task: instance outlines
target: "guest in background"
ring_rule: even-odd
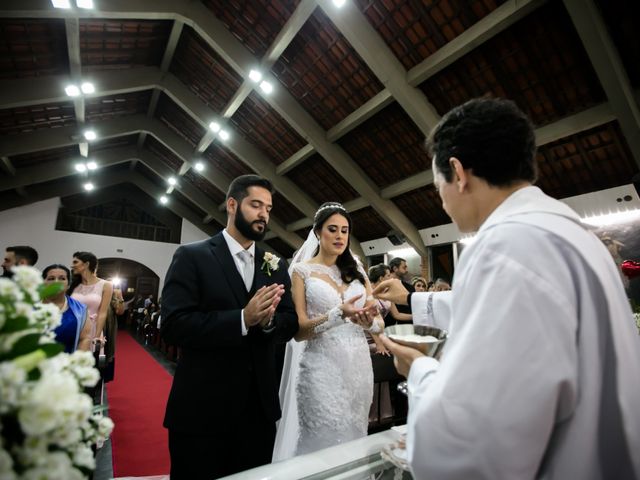
[[[53,264],[44,269],[42,275],[45,284],[60,283],[64,288],[55,296],[44,299],[42,303],[52,303],[59,307],[62,314],[61,323],[54,331],[56,337],[56,341],[64,345],[66,353],[71,353],[77,350],[89,351],[91,346],[91,336],[90,325],[87,319],[87,307],[78,301],[66,295],[66,291],[69,286],[69,280],[71,276],[69,269],[65,266],[60,264]]]
[[[38,259],[38,254],[36,250],[29,246],[11,246],[6,248],[6,249],[2,265],[3,271],[2,277],[10,278],[14,275],[11,270],[13,266],[19,266],[23,265],[34,266]]]
[[[409,283],[405,281],[405,277],[407,276],[408,272],[408,267],[405,259],[399,257],[395,257],[389,262],[389,266],[391,274],[391,278],[396,278],[400,280],[402,284],[408,291],[412,292],[414,291],[413,286]],[[400,313],[410,314],[412,313],[410,305],[405,305],[399,304],[395,306]]]
[[[451,290],[451,287],[449,283],[443,279],[442,278],[438,278],[435,282],[433,287],[433,291],[436,292],[447,291]]]
[[[88,309],[91,328],[92,341],[96,343],[99,342],[104,344],[104,338],[103,334],[112,297],[113,289],[111,282],[98,278],[97,273],[98,261],[96,256],[89,252],[77,252],[73,254],[72,267],[73,279],[68,291],[72,297],[86,305]]]
[[[411,283],[414,288],[415,293],[416,292],[423,292],[427,291],[427,284],[428,286],[426,279],[416,276],[417,277],[413,277]]]
[[[399,312],[395,304],[389,301],[377,299],[378,307],[381,316],[385,322],[385,326],[390,326],[400,322],[412,322],[412,315],[410,314]],[[368,276],[373,288],[380,284],[384,280],[392,278],[389,265],[383,264],[379,264],[369,268],[368,272]],[[376,343],[378,350],[381,350],[377,341]]]

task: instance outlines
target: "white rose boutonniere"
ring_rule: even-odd
[[[270,276],[272,271],[277,271],[279,268],[279,264],[280,258],[272,253],[269,252],[265,252],[263,258],[263,263],[261,267],[263,272]]]

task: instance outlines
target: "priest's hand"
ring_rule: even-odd
[[[395,304],[406,305],[408,292],[399,279],[390,279],[381,282],[378,286],[373,289],[372,295],[378,299],[390,301]]]
[[[394,356],[394,364],[398,373],[407,378],[412,364],[416,359],[425,356],[419,350],[406,346],[398,344],[387,337],[384,334],[379,336],[379,337],[383,344]]]
[[[277,307],[284,292],[284,286],[281,284],[274,284],[261,287],[254,295],[244,308],[244,321],[247,328],[263,323],[266,325],[274,314]]]

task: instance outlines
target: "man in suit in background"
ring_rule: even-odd
[[[33,247],[27,246],[11,246],[6,248],[6,249],[2,265],[3,270],[2,277],[9,278],[13,277],[13,272],[10,270],[15,266],[34,266],[38,259],[38,253]]]
[[[277,391],[278,375],[275,360],[275,345],[290,340],[299,328],[291,296],[286,263],[281,259],[268,263],[269,256],[254,244],[264,238],[272,205],[272,184],[267,180],[254,175],[245,175],[235,179],[230,185],[226,201],[228,220],[225,230],[207,240],[178,247],[168,271],[162,294],[162,335],[165,341],[181,348],[182,354],[177,366],[165,416],[164,426],[169,429],[172,480],[216,478],[270,463],[276,431],[275,423],[281,415]]]

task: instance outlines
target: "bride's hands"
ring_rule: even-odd
[[[362,297],[362,293],[353,297],[346,301],[341,305],[342,315],[345,318],[352,319],[355,314],[361,310],[361,309],[355,307],[355,302]]]

